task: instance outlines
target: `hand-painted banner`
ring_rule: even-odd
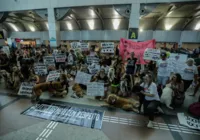
[[[120,39],[120,54],[123,59],[126,59],[130,57],[130,53],[133,52],[135,53],[135,57],[138,58],[138,62],[136,63],[142,64],[146,64],[146,63],[143,58],[144,53],[145,49],[150,48],[155,48],[155,40],[151,40],[143,42],[135,42],[125,39],[121,38],[123,39]]]

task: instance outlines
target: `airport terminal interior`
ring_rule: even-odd
[[[0,140],[200,140],[200,12],[200,0],[0,0]]]

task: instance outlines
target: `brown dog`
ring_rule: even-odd
[[[72,88],[72,89],[76,95],[77,96],[80,98],[83,97],[84,94],[82,89],[79,84],[75,83]]]
[[[38,100],[41,95],[43,91],[51,91],[49,92],[54,91],[58,91],[62,89],[63,87],[61,83],[62,82],[47,82],[43,83],[37,84],[33,87],[33,93],[32,100],[35,101],[33,100]],[[65,94],[67,94],[66,92]]]
[[[117,108],[122,108],[124,110],[129,111],[133,111],[138,113],[139,112],[137,108],[138,108],[140,104],[139,101],[137,101],[133,99],[128,99],[122,98],[116,95],[112,94],[111,94],[107,97],[106,102],[111,106],[113,106]]]

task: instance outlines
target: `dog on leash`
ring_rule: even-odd
[[[163,89],[161,97],[161,103],[165,104],[167,108],[172,109],[174,109],[169,105],[171,105],[173,93],[173,90],[171,88],[171,84],[167,84],[165,88]]]

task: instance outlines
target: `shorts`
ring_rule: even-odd
[[[158,76],[157,79],[157,83],[161,85],[165,86],[169,78],[169,77],[162,76]]]
[[[127,68],[126,70],[126,74],[128,74],[133,75],[135,71],[135,69],[131,68]]]

